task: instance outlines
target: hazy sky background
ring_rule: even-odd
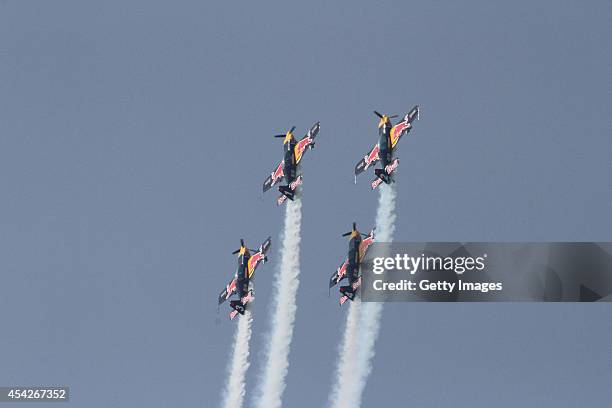
[[[421,119],[399,148],[397,241],[612,241],[612,128],[609,109],[612,95],[612,4],[608,1],[419,2],[397,1],[308,2],[104,1],[55,1],[0,1],[0,322],[0,385],[70,385],[73,407],[214,407],[221,394],[234,327],[223,307],[217,321],[216,298],[235,270],[234,250],[242,236],[252,248],[272,234],[271,262],[258,270],[251,369],[248,374],[247,402],[251,399],[263,362],[283,210],[276,208],[274,191],[261,198],[261,183],[282,157],[281,141],[271,137],[295,125],[300,136],[316,121],[322,121],[317,147],[305,157],[301,283],[285,406],[314,407],[326,403],[346,311],[337,306],[337,294],[327,295],[328,278],[345,256],[347,241],[340,237],[354,219],[365,230],[372,226],[377,196],[368,187],[372,171],[353,184],[353,166],[377,140],[375,109],[400,115],[420,103]],[[413,407],[544,407],[606,406],[611,399],[612,323],[609,304],[394,304],[386,306],[372,374],[364,394],[364,406],[398,404]]]

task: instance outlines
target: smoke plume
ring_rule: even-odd
[[[301,219],[301,200],[297,197],[296,200],[287,202],[282,237],[281,262],[276,278],[272,324],[262,382],[256,406],[263,408],[277,408],[281,406],[282,395],[286,386],[286,379],[289,363],[288,359],[293,332],[296,310],[296,296],[299,283],[299,262]]]

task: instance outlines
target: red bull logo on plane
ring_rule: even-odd
[[[226,299],[236,290],[237,280],[235,279],[233,279],[231,283],[229,285],[228,284],[226,289],[227,291]]]
[[[365,237],[360,245],[360,250],[359,248],[360,253],[360,257],[363,258],[369,246],[373,243],[374,239],[373,235],[371,235],[366,238]]]
[[[378,155],[379,151],[379,147],[377,144],[370,153],[364,157],[364,158],[366,165],[366,169],[368,168],[371,163],[379,159]]]
[[[392,141],[394,141],[401,135],[403,131],[411,126],[411,124],[407,122],[403,121],[393,127],[391,131],[391,137]]]
[[[376,189],[382,182],[382,179],[381,179],[377,177],[373,182],[372,180],[371,187],[372,189]]]
[[[275,181],[280,178],[284,176],[283,168],[284,164],[284,159],[279,165],[275,171],[271,174],[273,180]]]
[[[290,189],[295,191],[296,188],[302,184],[302,176],[300,176],[289,185]]]
[[[248,291],[250,292],[242,298],[241,301],[243,305],[245,305],[249,302],[253,300],[255,298],[252,296],[252,292]]]
[[[297,151],[301,156],[301,154],[308,145],[311,144],[312,140],[310,137],[306,137],[306,138],[298,142],[297,147]]]
[[[257,252],[252,256],[250,257],[248,262],[249,266],[249,271],[253,270],[256,266],[258,262],[264,259],[264,254],[260,253],[262,252]]]
[[[346,269],[348,261],[349,260],[345,260],[345,261],[341,267],[337,269],[337,273],[338,279],[339,281],[346,273]]]
[[[391,173],[397,169],[398,165],[398,159],[395,159],[392,163],[386,166],[385,169],[386,173],[390,175]]]

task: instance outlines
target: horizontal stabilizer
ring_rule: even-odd
[[[377,177],[376,179],[372,181],[371,186],[373,190],[377,188],[383,181],[388,184],[394,181],[391,176],[397,168],[399,164],[399,159],[395,158],[392,162],[383,169],[375,169],[375,173]]]
[[[340,289],[340,293],[341,291],[342,295],[339,301],[339,304],[342,305],[348,300],[354,301],[355,294],[350,286],[341,286]]]
[[[382,185],[383,180],[380,178],[378,177],[371,182],[371,186],[372,190],[376,189],[381,183]]]
[[[244,314],[245,310],[246,310],[245,305],[243,305],[241,301],[235,300],[234,300],[230,302],[230,307],[234,309],[236,311],[241,314]]]
[[[242,315],[244,315],[245,312],[248,304],[249,303],[254,299],[252,292],[253,291],[249,291],[247,295],[243,296],[240,300],[234,300],[230,302],[230,307],[234,309],[234,311]],[[233,319],[232,314],[234,312],[230,313],[230,319]]]
[[[288,197],[283,194],[281,194],[277,199],[277,205],[279,206],[283,204],[287,199],[287,198]]]
[[[285,202],[287,198],[291,200],[295,199],[295,192],[299,186],[303,183],[303,178],[301,173],[294,181],[287,186],[279,186],[279,190],[282,194],[282,196],[279,196],[277,200],[277,205],[281,205]]]

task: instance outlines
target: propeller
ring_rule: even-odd
[[[278,135],[274,135],[274,137],[278,138],[282,138],[286,137],[286,134],[276,134]],[[294,125],[289,132],[286,133],[293,133],[293,132],[296,128]]]
[[[383,119],[384,115],[378,112],[379,111],[374,111],[375,114],[381,119]],[[390,116],[386,116],[390,119],[396,118],[400,115],[392,115]]]
[[[352,231],[347,232],[341,235],[344,237],[351,235],[353,232],[357,230],[356,228],[356,224],[354,221],[352,224]]]
[[[232,252],[233,255],[238,254],[240,252],[241,248],[242,248],[246,245],[244,245],[244,241],[241,237],[240,242],[240,248]]]
[[[357,232],[360,235],[364,237],[368,237],[368,234],[365,234],[358,231],[356,227],[356,223],[354,221],[352,224],[352,231],[347,232],[341,235],[344,237],[351,235],[353,232]]]

